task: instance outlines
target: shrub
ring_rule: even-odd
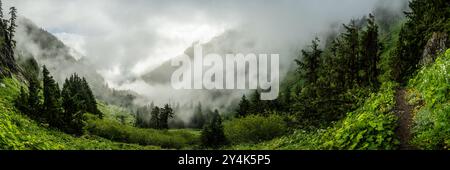
[[[323,137],[323,141],[327,141],[321,146],[325,149],[348,149],[352,150],[356,149],[361,150],[390,149],[395,149],[399,143],[394,132],[397,126],[397,117],[392,112],[394,106],[395,90],[396,84],[389,82],[383,84],[379,93],[374,94],[367,100],[363,106],[354,112],[349,113],[346,118],[327,130]]]
[[[447,52],[439,57],[438,58],[435,63],[426,67],[422,68],[414,78],[410,80],[409,85],[412,93],[410,103],[421,103],[414,100],[423,100],[423,105],[419,105],[420,107],[413,118],[413,138],[412,143],[422,149],[450,149],[450,90],[450,50],[447,50]]]
[[[160,146],[163,148],[170,148],[179,149],[199,144],[199,134],[191,133],[186,130],[164,130],[146,129],[142,129],[124,125],[116,121],[98,119],[97,116],[89,115],[87,129],[90,134],[102,137],[111,140],[120,142],[136,144],[143,145],[153,145]]]
[[[240,118],[231,120],[224,123],[224,127],[225,135],[230,142],[235,144],[242,143],[256,143],[275,138],[280,136],[284,134],[287,130],[287,126],[282,117],[278,115],[261,116],[259,115],[251,115],[244,118]]]

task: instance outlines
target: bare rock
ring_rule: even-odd
[[[439,32],[434,32],[432,36],[428,41],[426,45],[423,53],[422,58],[418,64],[422,66],[427,65],[434,62],[438,55],[444,52],[447,48],[446,44],[448,43],[448,35],[447,33]]]

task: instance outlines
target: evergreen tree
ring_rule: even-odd
[[[155,129],[159,129],[160,127],[159,122],[160,124],[160,108],[156,106],[157,107],[154,107],[151,113],[150,126]]]
[[[84,95],[83,97],[85,101],[86,107],[86,111],[93,114],[97,115],[101,118],[103,118],[103,114],[97,107],[97,103],[92,91],[87,82],[85,78],[83,76],[82,80],[81,85]]]
[[[321,60],[321,56],[323,52],[323,51],[319,49],[319,44],[320,40],[316,37],[312,42],[311,49],[311,51],[307,51],[303,50],[301,51],[302,55],[302,59],[300,60],[295,60],[296,62],[299,67],[299,71],[303,76],[306,81],[307,84],[315,84],[318,78],[319,67]]]
[[[240,102],[237,110],[236,110],[238,118],[239,117],[244,117],[248,115],[249,113],[250,106],[250,102],[247,99],[245,95],[244,94]]]
[[[203,130],[201,134],[201,141],[203,146],[206,147],[210,147],[217,148],[224,145],[228,144],[228,142],[226,138],[223,130],[222,119],[218,111],[216,109],[213,113],[211,118],[208,123],[203,129]]]
[[[368,20],[367,21],[368,23],[367,30],[363,32],[362,39],[362,50],[361,58],[362,56],[362,61],[361,65],[365,67],[366,76],[363,80],[365,84],[369,84],[371,87],[376,88],[379,86],[378,77],[379,73],[379,69],[377,67],[378,64],[380,59],[381,51],[381,43],[379,42],[378,35],[378,26],[375,22],[375,18],[371,13]]]
[[[64,123],[61,121],[62,109],[60,98],[61,97],[61,93],[59,88],[56,82],[50,74],[50,73],[44,65],[43,67],[43,92],[44,98],[43,109],[45,116],[44,115],[45,120],[49,123],[50,126],[59,128],[63,127]]]
[[[360,58],[359,55],[360,51],[359,47],[359,28],[356,23],[356,20],[352,20],[349,25],[344,25],[344,27],[346,31],[342,34],[343,42],[344,42],[342,50],[344,50],[344,66],[345,64],[347,70],[346,75],[346,87],[351,89],[351,88],[355,87],[355,82],[361,83],[360,82],[362,81],[358,79],[358,72],[360,68],[359,65]]]
[[[39,117],[42,115],[38,115],[41,111],[41,105],[39,95],[39,83],[36,74],[36,77],[28,77],[28,91],[26,91],[22,86],[21,88],[19,97],[16,99],[15,104],[18,109],[29,116],[30,117],[34,119],[40,119],[38,120],[42,121],[42,117]]]
[[[261,96],[259,91],[257,90],[256,89],[250,99],[249,113],[252,114],[264,114],[265,112],[266,106],[267,108],[267,103],[263,101],[261,101]]]
[[[199,103],[196,107],[194,111],[193,116],[191,119],[191,124],[192,128],[200,129],[203,128],[204,125],[206,121],[203,112],[201,103]]]
[[[168,123],[169,119],[174,117],[174,113],[172,108],[171,108],[169,104],[166,104],[160,111],[160,117],[159,121],[160,121],[159,125],[159,129],[167,129],[169,128]]]
[[[147,117],[152,113],[150,113],[152,109],[151,108],[153,107],[142,106],[144,107],[139,107],[137,110],[135,126],[138,127],[143,128],[147,128],[151,127],[150,122],[149,124]]]
[[[13,39],[17,25],[16,26],[17,13],[17,9],[15,7],[11,7],[10,10],[10,18],[8,30],[9,34],[7,35],[10,37],[8,37],[10,41],[10,45],[11,51],[12,56],[14,56],[13,54],[15,46],[16,46],[16,41]]]
[[[27,96],[28,96],[28,98],[26,104],[28,104],[28,114],[33,118],[35,118],[42,121],[41,115],[39,115],[41,111],[41,104],[39,94],[39,82],[36,80],[32,79],[29,83],[28,90],[29,92]]]
[[[447,19],[450,18],[449,5],[450,7],[450,1],[446,0],[412,0],[409,4],[410,11],[406,12],[407,21],[402,28],[399,35],[399,38],[396,49],[396,53],[392,68],[395,74],[391,76],[396,80],[402,82],[417,69],[419,62],[421,58],[427,42],[431,37],[433,33],[445,33],[450,36],[450,21]],[[447,41],[447,46],[450,45],[450,41]]]

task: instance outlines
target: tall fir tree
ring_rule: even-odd
[[[382,46],[379,40],[378,35],[378,26],[375,21],[375,17],[371,13],[366,21],[368,22],[367,29],[362,34],[362,42],[361,59],[362,63],[360,65],[364,66],[366,74],[363,80],[364,84],[368,85],[373,88],[377,88],[379,86],[378,77],[380,73],[378,68],[378,64],[380,60],[381,51]]]
[[[60,97],[61,97],[61,93],[57,83],[56,82],[50,74],[50,73],[46,67],[47,66],[43,66],[43,94],[44,98],[43,109],[45,116],[44,116],[49,125],[55,127],[60,128],[64,126],[64,123],[61,118],[63,110],[62,109]]]
[[[203,127],[205,123],[206,122],[205,117],[203,113],[203,109],[201,103],[198,103],[198,104],[194,110],[193,116],[192,116],[191,120],[191,124],[192,128],[200,129],[203,128]]]
[[[249,113],[250,107],[250,103],[246,96],[244,95],[243,95],[240,102],[238,107],[236,111],[237,117],[244,117],[248,115]]]
[[[168,124],[169,120],[170,119],[174,117],[174,112],[172,108],[171,108],[169,104],[167,104],[160,110],[160,114],[159,121],[160,121],[159,125],[159,129],[167,129],[169,128]]]
[[[151,128],[158,129],[160,128],[160,108],[157,106],[153,108],[151,114],[150,124]]]
[[[217,109],[212,113],[211,118],[208,122],[208,124],[204,127],[202,132],[201,135],[201,141],[203,146],[206,147],[218,148],[219,147],[228,144],[228,142],[225,136],[223,128],[222,119]]]
[[[319,68],[321,60],[321,56],[323,52],[319,47],[320,40],[317,37],[312,41],[312,46],[311,44],[310,48],[311,51],[302,50],[301,53],[302,55],[300,60],[295,60],[297,64],[299,67],[299,71],[302,75],[308,84],[315,84],[317,81],[319,72]]]

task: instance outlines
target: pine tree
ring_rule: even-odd
[[[347,69],[346,83],[346,87],[351,88],[355,87],[355,82],[360,82],[360,80],[358,80],[358,72],[360,68],[359,65],[360,58],[359,55],[360,51],[359,47],[359,28],[356,23],[356,20],[352,20],[349,25],[347,25],[343,24],[346,31],[342,34],[344,49],[343,47],[345,57],[344,61]]]
[[[203,146],[206,147],[218,148],[219,147],[228,144],[228,142],[226,138],[223,130],[222,119],[218,111],[216,109],[213,113],[211,118],[208,123],[203,129],[202,133],[201,134],[201,141]]]
[[[311,49],[311,51],[307,51],[303,50],[301,51],[302,55],[301,60],[295,60],[297,64],[299,67],[299,71],[303,76],[307,83],[308,84],[315,84],[317,81],[318,77],[319,67],[321,60],[321,56],[323,52],[320,48],[319,50],[319,44],[320,40],[316,37],[312,42]]]
[[[379,69],[377,67],[378,64],[380,59],[381,43],[379,42],[378,35],[378,26],[375,22],[375,17],[371,14],[370,14],[368,19],[367,20],[368,23],[367,30],[363,32],[362,39],[362,48],[361,53],[362,51],[361,58],[362,62],[361,65],[365,67],[364,68],[366,73],[365,79],[364,77],[363,80],[365,84],[369,84],[372,88],[376,88],[379,86],[378,77],[379,73]]]
[[[450,18],[449,5],[450,7],[450,1],[446,0],[412,0],[409,4],[410,11],[405,12],[407,20],[400,32],[395,54],[396,57],[391,67],[394,71],[394,79],[401,82],[405,81],[409,75],[411,75],[417,68],[427,42],[435,32],[445,33],[450,36],[450,21],[447,19]],[[450,41],[447,41],[447,46],[450,45]]]
[[[150,109],[145,106],[143,107],[139,107],[136,112],[136,120],[135,125],[136,127],[145,128],[151,127],[148,122],[147,119],[148,115],[150,115],[150,111],[153,109],[148,110]]]
[[[237,111],[236,109],[237,114],[237,117],[244,117],[248,115],[249,113],[250,106],[250,102],[247,99],[245,95],[244,94],[240,102]]]
[[[13,52],[13,49],[16,45],[16,43],[14,39],[13,39],[16,27],[17,27],[16,23],[17,15],[17,9],[15,7],[11,7],[10,10],[10,16],[11,14],[9,24],[10,24],[8,29],[9,35],[9,39],[11,42],[11,46]]]
[[[168,123],[169,119],[170,119],[174,117],[174,113],[172,108],[171,108],[169,104],[166,104],[160,111],[160,117],[159,121],[160,121],[159,125],[159,129],[167,129],[169,128]]]
[[[151,128],[158,129],[160,128],[160,124],[159,126],[160,120],[159,122],[160,118],[160,108],[157,106],[153,108],[151,114],[150,124]]]
[[[199,103],[196,107],[194,113],[193,112],[193,117],[191,118],[191,122],[192,128],[200,129],[203,128],[203,127],[205,123],[206,122],[201,103]]]
[[[41,104],[39,94],[39,83],[37,80],[33,80],[33,78],[29,83],[28,89],[29,93],[28,94],[28,98],[26,103],[28,104],[28,114],[33,118],[35,118],[42,121],[43,118],[41,116],[43,115],[37,115],[41,113]]]
[[[101,118],[103,118],[103,114],[97,107],[97,103],[92,91],[87,82],[85,78],[83,76],[82,80],[81,85],[83,92],[84,90],[84,95],[83,97],[85,101],[86,107],[86,111],[95,115],[97,115]]]
[[[256,89],[250,99],[249,113],[252,114],[264,114],[267,103],[263,101],[261,101],[261,96],[259,91],[257,90]]]
[[[73,74],[70,78],[65,80],[63,87],[62,94],[62,98],[63,100],[62,105],[64,109],[64,115],[62,119],[66,125],[66,132],[80,135],[83,133],[84,121],[85,117],[84,116],[85,113],[91,113],[97,115],[102,118],[103,114],[98,110],[96,101],[88,84],[85,78],[80,78],[77,74]]]
[[[43,66],[43,90],[44,98],[43,109],[45,116],[44,116],[46,121],[48,122],[50,126],[59,128],[63,127],[64,124],[61,119],[62,111],[63,113],[60,99],[61,93],[59,88],[57,84],[45,66]]]

